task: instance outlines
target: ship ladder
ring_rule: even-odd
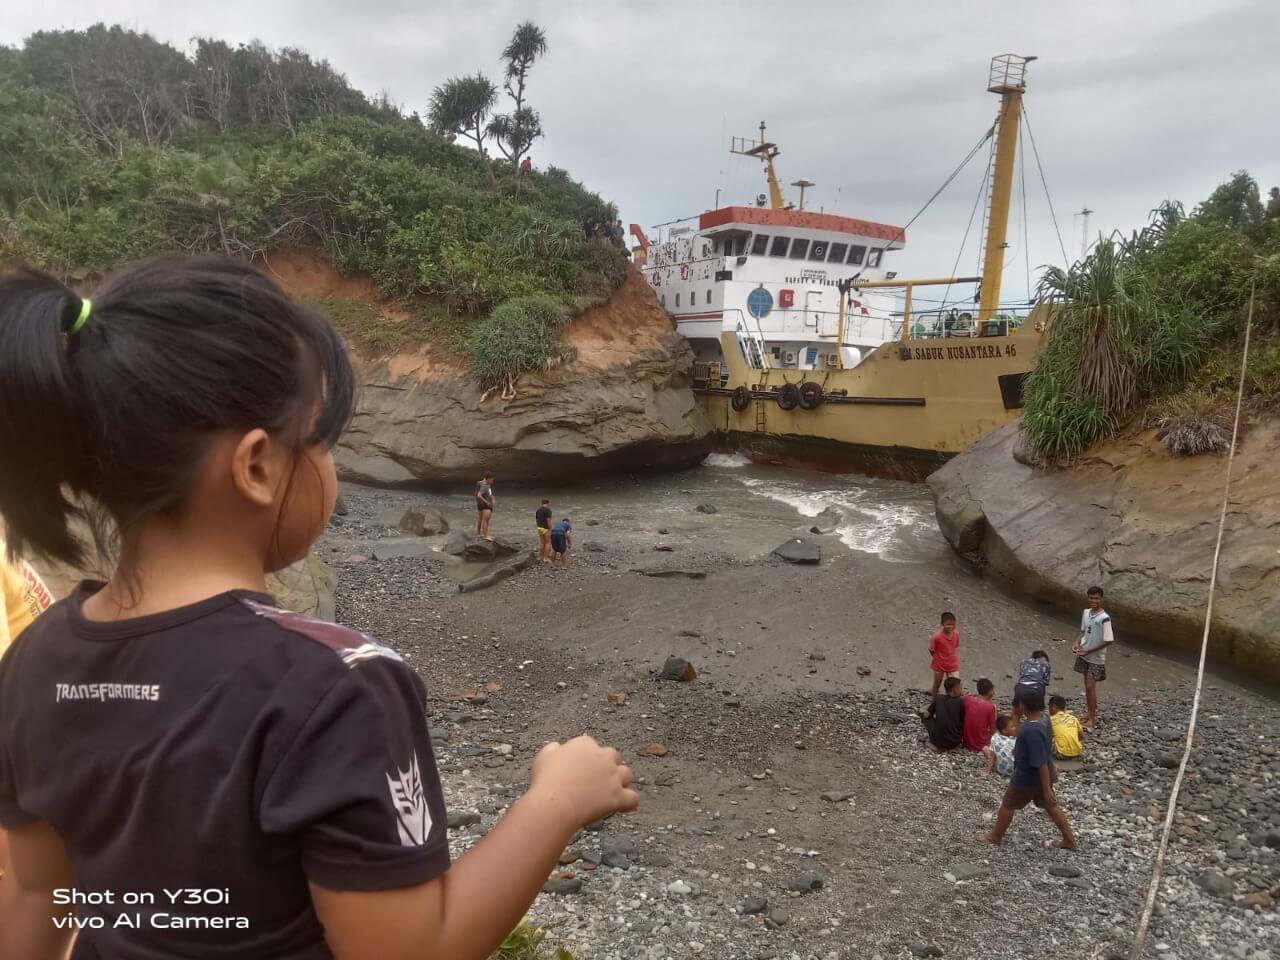
[[[755,428],[756,432],[761,433],[767,432],[766,411],[766,401],[762,398],[757,398],[756,403],[756,421]]]

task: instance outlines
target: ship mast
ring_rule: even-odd
[[[1007,54],[992,58],[988,90],[1001,96],[1001,103],[996,125],[995,158],[990,191],[987,234],[985,244],[978,316],[979,328],[994,316],[999,306],[1007,236],[1008,219],[1014,176],[1027,64],[1037,58]]]
[[[766,123],[760,122],[760,141],[754,141],[734,136],[731,146],[731,153],[756,157],[764,162],[769,188],[770,208],[775,209],[791,209],[791,205],[787,204],[781,190],[773,161],[781,152],[775,143],[769,142],[765,139]]]

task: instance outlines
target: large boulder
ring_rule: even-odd
[[[518,379],[513,397],[497,391],[485,395],[461,362],[424,348],[381,357],[355,358],[363,386],[359,411],[335,453],[342,478],[379,486],[453,486],[475,480],[487,467],[503,478],[519,477],[522,482],[575,480],[612,471],[678,469],[699,463],[710,450],[710,424],[695,402],[691,387],[692,353],[640,275],[633,270],[608,304],[587,311],[567,325],[563,340],[571,359],[547,370],[524,374]]]
[[[475,536],[470,536],[466,538],[462,555],[466,560],[474,562],[491,562],[500,558],[513,555],[519,552],[521,548],[519,544],[500,538],[488,540]]]
[[[1052,603],[1077,617],[1088,585],[1103,585],[1119,641],[1132,638],[1183,649],[1199,649],[1227,461],[1221,455],[1174,459],[1150,431],[1134,430],[1095,447],[1071,469],[1042,469],[1017,456],[1021,428],[1014,422],[989,434],[929,477],[940,528],[955,549],[1011,583],[1018,592]],[[1250,423],[1237,452],[1221,555],[1210,640],[1210,654],[1274,682],[1280,682],[1280,557],[1276,532],[1280,527],[1280,419]]]

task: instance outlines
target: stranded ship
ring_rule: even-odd
[[[1002,307],[1000,293],[1022,113],[1028,57],[1005,55],[992,59],[987,89],[1001,97],[997,119],[969,157],[989,148],[980,276],[901,279],[891,270],[893,254],[908,242],[904,227],[805,209],[806,180],[798,180],[799,202],[787,202],[774,163],[780,152],[761,123],[759,139],[733,139],[731,152],[761,161],[769,190],[751,206],[727,206],[663,226],[652,240],[634,224],[636,262],[696,354],[694,390],[725,446],[763,461],[918,480],[986,433],[1020,415],[1024,383],[1045,337],[1048,315],[1045,306]],[[927,291],[964,289],[964,306],[917,309]]]

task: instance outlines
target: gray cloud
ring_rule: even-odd
[[[1273,91],[1280,88],[1280,8],[1266,0],[1140,3],[1082,0],[1067,4],[995,4],[982,0],[901,0],[897,3],[752,0],[633,4],[612,0],[482,0],[437,2],[320,0],[226,0],[185,10],[166,0],[54,0],[5,14],[0,41],[12,45],[34,30],[118,22],[182,46],[195,34],[298,46],[327,59],[369,94],[385,91],[408,109],[423,109],[433,85],[450,75],[482,69],[497,77],[499,52],[516,21],[529,16],[547,29],[551,53],[532,76],[531,97],[549,135],[534,148],[535,164],[561,166],[617,204],[626,220],[648,225],[699,212],[716,202],[748,202],[765,187],[759,164],[726,153],[730,135],[752,135],[762,118],[783,148],[780,170],[786,182],[804,176],[817,182],[810,204],[889,223],[904,224],[993,120],[998,100],[984,90],[989,56],[1009,51],[1040,56],[1029,69],[1028,109],[1066,243],[1074,251],[1072,214],[1086,204],[1094,210],[1092,229],[1133,229],[1165,197],[1195,203],[1235,169],[1249,169],[1265,187],[1280,182],[1280,126],[1274,122]],[[906,275],[951,270],[982,174],[975,165],[921,218],[894,266]],[[1024,248],[1016,209],[1006,293],[1025,294],[1025,266],[1062,259],[1032,161],[1026,169],[1030,250]],[[968,272],[976,258],[972,238],[960,270]]]

